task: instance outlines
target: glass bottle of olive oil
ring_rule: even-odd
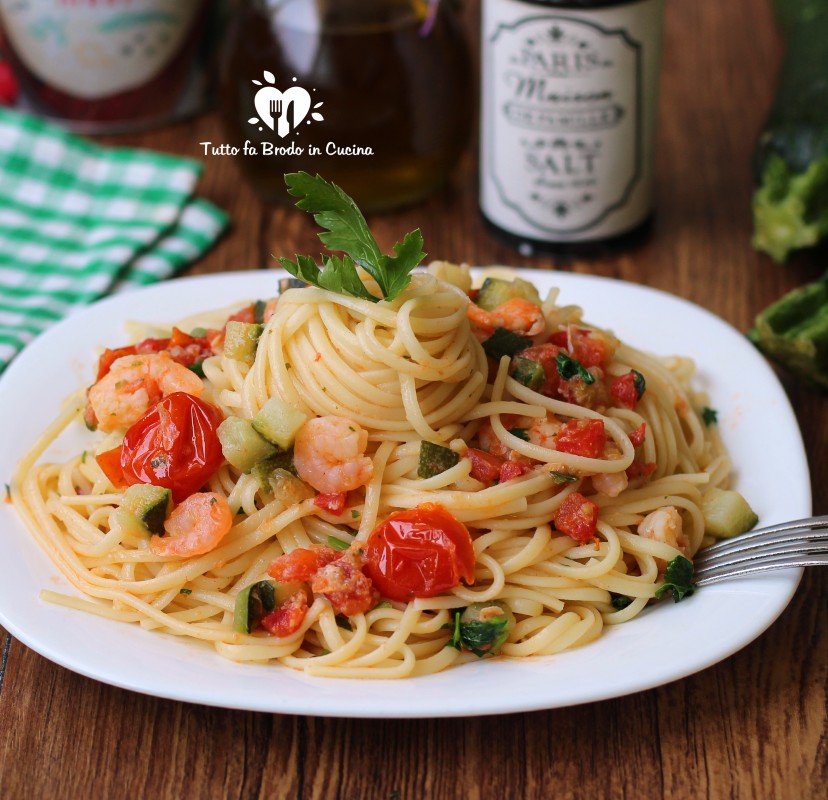
[[[300,170],[321,174],[341,186],[367,212],[415,203],[442,183],[464,149],[471,124],[474,95],[468,48],[451,2],[428,0],[246,0],[237,14],[222,72],[221,100],[225,126],[233,145],[248,142],[247,152],[238,154],[238,164],[257,192],[269,202],[293,201],[285,192],[283,173]]]
[[[570,249],[573,244],[604,242],[631,233],[645,224],[652,212],[653,161],[663,0],[482,0],[480,205],[486,223],[525,252]]]

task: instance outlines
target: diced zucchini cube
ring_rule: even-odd
[[[227,322],[225,330],[224,355],[230,358],[249,365],[253,364],[259,339],[263,330],[263,325],[232,320]]]
[[[253,429],[269,442],[284,450],[292,447],[297,431],[308,421],[308,416],[283,400],[273,397],[268,400],[252,420]]]
[[[121,503],[121,508],[132,514],[150,534],[164,535],[164,522],[171,510],[172,500],[171,490],[167,488],[145,484],[139,484],[128,487],[125,491]]]
[[[737,536],[753,528],[758,521],[758,517],[743,496],[738,491],[712,488],[703,495],[701,507],[705,523],[705,532],[718,538],[727,538]]]
[[[257,433],[250,422],[241,418],[232,416],[225,419],[220,425],[217,432],[225,459],[234,467],[245,473],[249,473],[255,464],[275,454],[277,449]]]

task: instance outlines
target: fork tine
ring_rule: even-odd
[[[807,556],[800,555],[792,556],[780,556],[762,561],[755,561],[745,565],[733,567],[723,567],[718,569],[710,568],[700,571],[694,579],[696,585],[701,586],[745,575],[780,569],[810,566],[828,566],[828,553],[824,553]]]
[[[828,514],[823,516],[813,517],[781,523],[753,530],[733,538],[722,541],[708,547],[702,552],[713,554],[739,549],[755,540],[773,536],[779,534],[792,533],[798,531],[818,531],[828,528]]]
[[[724,559],[730,556],[753,551],[768,552],[776,545],[789,543],[797,546],[806,545],[812,542],[828,541],[828,534],[823,530],[806,530],[799,532],[784,531],[767,532],[744,541],[739,537],[704,549],[697,554],[694,563],[699,566]]]
[[[824,538],[820,540],[796,541],[780,542],[770,546],[735,552],[694,564],[696,573],[723,568],[746,563],[768,560],[781,555],[800,555],[805,556],[813,554],[828,553],[828,539]]]

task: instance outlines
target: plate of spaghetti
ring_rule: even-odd
[[[110,298],[66,319],[26,348],[0,381],[4,447],[0,462],[10,480],[10,503],[1,509],[6,553],[0,564],[0,622],[45,657],[96,680],[160,697],[260,711],[360,717],[464,716],[552,708],[627,694],[691,674],[733,653],[764,631],[784,609],[800,579],[797,569],[693,590],[692,555],[715,538],[811,513],[808,469],[794,415],[774,374],[740,334],[716,317],[683,300],[643,287],[582,275],[468,268],[436,261],[395,286],[355,268],[362,289],[321,285],[309,265],[288,263],[303,280],[273,271],[188,278]]]

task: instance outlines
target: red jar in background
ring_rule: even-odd
[[[192,115],[203,108],[211,86],[210,64],[216,48],[224,5],[223,0],[30,0],[24,3],[15,0],[0,0],[3,50],[20,84],[19,107],[65,124],[69,129],[89,133],[118,132],[151,127]]]

